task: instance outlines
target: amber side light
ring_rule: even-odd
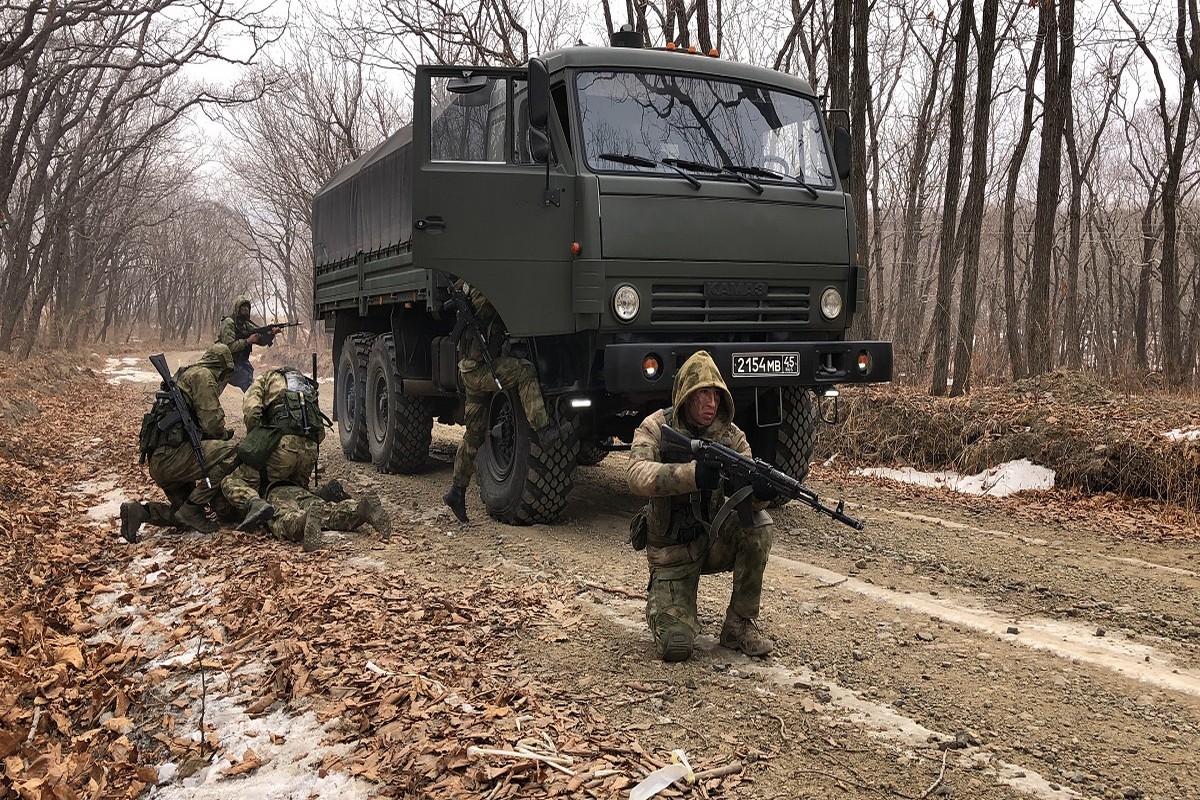
[[[719,57],[719,51],[715,48],[711,48],[708,53],[709,56],[714,58]]]
[[[674,42],[668,42],[666,45],[666,49],[669,50],[675,50],[677,46]]]
[[[582,251],[582,245],[578,242],[572,242],[570,249],[573,256],[579,256]]]

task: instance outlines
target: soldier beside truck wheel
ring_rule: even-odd
[[[465,493],[475,472],[475,460],[486,434],[488,405],[493,394],[501,389],[497,383],[505,390],[516,390],[528,421],[543,449],[560,439],[560,430],[550,421],[534,367],[529,361],[501,353],[507,334],[503,321],[493,306],[478,288],[463,283],[462,288],[466,293],[487,346],[472,333],[472,325],[465,325],[458,342],[459,360],[457,366],[465,391],[465,432],[455,454],[452,485],[442,499],[461,523],[468,522]]]
[[[694,438],[719,442],[748,457],[752,452],[743,432],[733,423],[734,401],[716,365],[706,351],[698,351],[682,365],[674,380],[671,406],[649,415],[636,430],[631,446],[627,478],[630,491],[649,500],[630,526],[635,549],[645,549],[649,568],[646,616],[658,655],[667,663],[688,660],[700,629],[697,619],[697,595],[701,575],[733,571],[732,594],[720,635],[720,644],[755,657],[766,656],[774,646],[757,628],[763,577],[774,536],[772,519],[763,509],[779,495],[769,485],[754,485],[752,525],[743,527],[736,515],[728,515],[721,524],[717,513],[734,487],[723,487],[719,467],[705,462],[663,463],[661,453],[662,428],[668,425]]]

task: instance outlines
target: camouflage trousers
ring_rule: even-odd
[[[329,503],[302,486],[283,484],[270,488],[265,499],[275,508],[275,514],[268,523],[269,530],[277,537],[298,542],[303,540],[305,512],[311,510],[322,515],[322,530],[350,531],[360,526],[364,520],[358,515],[358,501],[348,500],[336,503]]]
[[[664,548],[649,545],[646,550],[651,569],[647,592],[646,619],[658,653],[662,655],[672,633],[684,630],[691,639],[701,631],[697,618],[697,595],[701,575],[733,571],[733,585],[729,609],[742,617],[754,619],[759,615],[763,577],[774,537],[773,523],[768,515],[761,512],[753,528],[744,528],[731,518],[716,536],[700,536],[688,547],[678,545]]]
[[[460,365],[460,372],[465,389],[465,432],[456,453],[453,474],[453,484],[466,488],[475,472],[475,458],[486,435],[488,408],[492,395],[498,390],[491,371],[485,363],[465,370]],[[500,356],[493,360],[496,375],[506,390],[516,389],[530,427],[535,430],[540,430],[550,423],[538,381],[532,364],[528,361],[509,356]]]
[[[265,469],[265,485],[281,482],[295,484],[299,487],[307,487],[319,453],[315,443],[305,437],[288,434],[283,436],[268,460]],[[252,500],[259,497],[259,486],[262,479],[259,471],[246,465],[240,465],[221,481],[221,492],[233,507],[244,514]]]
[[[162,488],[174,510],[187,501],[202,506],[212,501],[219,491],[223,479],[234,469],[236,456],[236,443],[225,440],[203,440],[201,444],[208,476],[213,488],[209,488],[203,483],[204,474],[189,441],[175,447],[160,446],[149,457],[149,474],[156,484]]]

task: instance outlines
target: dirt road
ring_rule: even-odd
[[[691,662],[673,666],[657,662],[642,617],[646,569],[642,557],[626,545],[628,522],[639,503],[624,490],[623,453],[576,472],[574,494],[561,524],[513,529],[487,518],[474,488],[467,504],[473,523],[460,527],[440,503],[461,429],[435,426],[430,462],[420,475],[386,475],[342,458],[335,433],[322,450],[322,470],[356,492],[378,491],[396,519],[396,534],[386,544],[371,534],[330,535],[329,553],[316,569],[329,583],[376,572],[447,590],[470,586],[488,574],[543,592],[540,624],[503,639],[502,672],[516,685],[527,681],[551,699],[569,698],[614,736],[661,762],[676,747],[686,751],[696,770],[736,757],[742,768],[736,779],[672,789],[686,796],[765,798],[889,797],[1032,798],[1200,798],[1200,544],[1194,536],[1163,542],[1131,536],[1138,522],[1097,506],[1064,522],[1045,522],[1049,495],[1028,493],[1003,501],[962,501],[950,495],[817,469],[809,482],[824,498],[843,498],[868,527],[860,533],[793,505],[774,512],[778,533],[766,576],[761,624],[778,643],[770,657],[756,661],[721,648],[715,640],[731,586],[728,575],[706,577],[701,584],[701,612],[706,631]],[[630,771],[615,782],[578,784],[564,796],[622,796],[643,775]],[[182,553],[180,534],[151,531],[140,558],[168,548]],[[230,388],[222,400],[236,419],[241,394]],[[523,796],[496,786],[464,796]]]

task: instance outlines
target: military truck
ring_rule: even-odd
[[[416,70],[412,123],[333,175],[313,199],[314,309],[333,339],[335,412],[343,454],[389,472],[415,472],[427,462],[433,422],[461,422],[452,312],[446,310],[449,287],[459,278],[479,288],[493,302],[509,332],[506,350],[533,363],[552,418],[570,433],[544,449],[532,435],[516,395],[497,391],[490,403],[487,438],[478,455],[476,479],[490,515],[512,525],[554,521],[565,510],[576,466],[593,464],[628,441],[645,415],[669,403],[675,370],[694,351],[706,349],[720,366],[755,454],[802,480],[807,473],[823,398],[836,396],[838,385],[888,381],[893,367],[890,342],[845,340],[856,309],[865,301],[852,206],[843,185],[850,168],[850,133],[830,125],[813,88],[796,77],[683,49],[643,47],[640,34],[622,30],[608,47],[573,46],[531,60],[525,67],[423,66]]]

